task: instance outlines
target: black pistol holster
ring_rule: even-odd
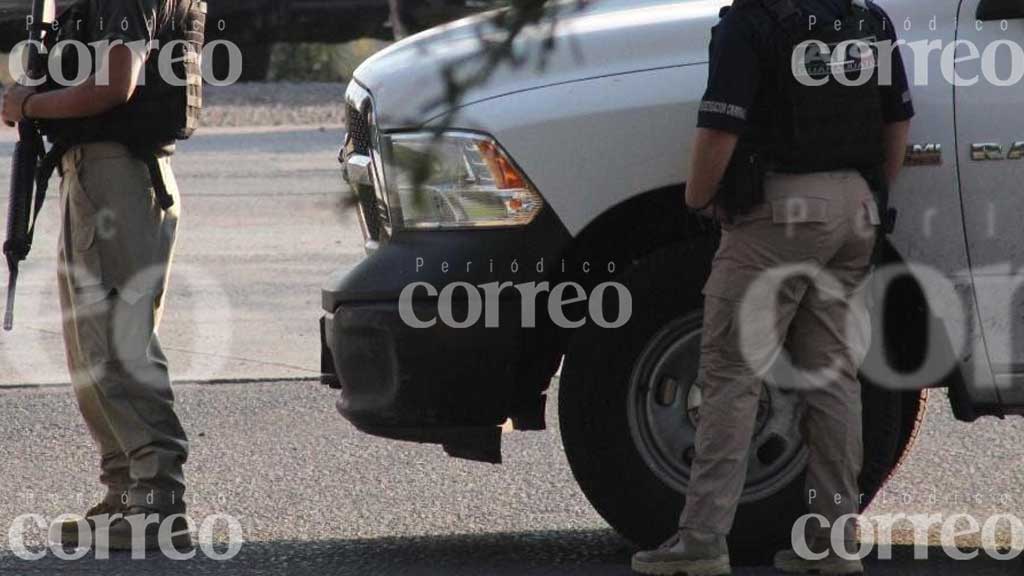
[[[880,223],[871,262],[877,265],[883,262],[885,238],[895,231],[898,215],[898,211],[890,206],[889,184],[885,171],[882,165],[872,169],[860,170],[862,176],[868,184],[875,198],[880,218]]]
[[[714,201],[715,206],[720,209],[727,221],[731,221],[735,217],[747,214],[765,201],[764,181],[766,172],[761,155],[757,149],[741,138],[735,150],[721,182]]]

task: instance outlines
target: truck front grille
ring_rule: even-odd
[[[353,153],[363,155],[369,155],[371,142],[370,137],[370,130],[367,112],[361,112],[351,101],[346,107],[347,128],[351,142]]]
[[[353,82],[346,95],[346,116],[348,136],[344,153],[346,158],[352,155],[359,155],[374,158],[376,152],[373,148],[372,105],[369,92]],[[354,190],[356,194],[360,216],[364,229],[365,240],[379,242],[385,233],[385,225],[388,220],[387,206],[380,200],[380,191],[375,189],[380,178],[374,177],[372,186],[361,186]]]

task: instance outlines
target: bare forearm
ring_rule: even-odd
[[[887,179],[890,183],[894,181],[904,165],[906,154],[906,149],[909,139],[910,121],[887,124],[885,130],[885,139],[886,155],[885,170]]]
[[[738,141],[738,136],[724,131],[698,128],[695,139],[686,191],[686,205],[693,209],[701,209],[712,203],[732,156]]]
[[[136,89],[138,75],[144,63],[143,55],[122,44],[112,47],[99,72],[81,84],[44,93],[40,93],[32,97],[26,106],[26,111],[30,117],[44,119],[60,119],[90,117],[104,113],[128,101]]]
[[[91,78],[82,84],[75,86],[44,93],[38,93],[31,98],[26,106],[26,111],[30,117],[41,119],[59,119],[78,118],[95,116],[111,110],[125,101],[122,95],[108,86],[96,86],[95,79]]]

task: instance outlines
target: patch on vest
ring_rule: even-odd
[[[793,72],[796,78],[808,78],[819,81],[830,76],[840,76],[851,79],[859,78],[862,74],[867,78],[878,68],[877,39],[874,35],[860,39],[854,39],[832,44],[828,44],[818,40],[809,40],[798,45],[795,50]]]

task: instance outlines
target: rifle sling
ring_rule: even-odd
[[[59,150],[56,144],[49,152],[41,155],[38,159],[35,178],[35,190],[30,224],[26,234],[27,246],[31,246],[34,239],[34,234],[39,215],[44,204],[50,176],[56,168],[65,150]],[[40,149],[45,149],[40,141]]]

